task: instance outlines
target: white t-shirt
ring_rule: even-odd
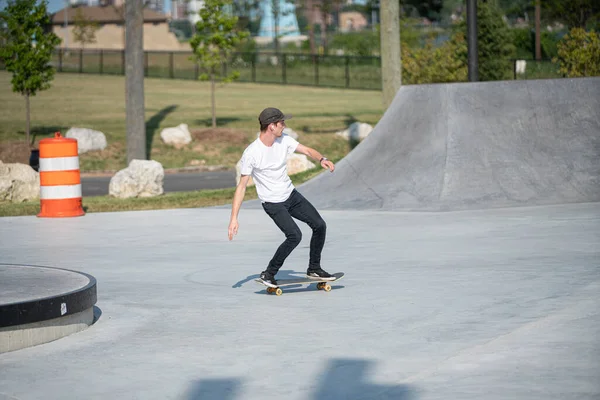
[[[240,171],[241,175],[251,175],[255,185],[259,199],[263,202],[271,202],[276,203],[285,201],[289,197],[293,190],[294,186],[287,172],[287,156],[295,152],[299,142],[284,133],[281,137],[277,138],[271,147],[267,146],[258,138],[245,149],[241,159],[241,166]]]

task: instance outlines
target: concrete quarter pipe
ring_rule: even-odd
[[[334,174],[324,173],[298,188],[318,209],[366,209],[414,211],[437,211],[600,201],[600,78],[575,79],[489,82],[405,86],[400,89],[391,105],[370,135],[339,163]]]

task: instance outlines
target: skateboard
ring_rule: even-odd
[[[271,294],[275,294],[279,296],[283,294],[282,286],[285,286],[301,284],[311,284],[316,283],[317,290],[324,290],[327,292],[331,291],[331,287],[328,283],[334,282],[340,279],[344,276],[344,272],[339,272],[331,275],[335,276],[335,280],[323,280],[321,279],[304,277],[304,278],[281,279],[277,279],[278,287],[274,288],[265,285],[259,278],[254,281],[266,287],[267,293]]]

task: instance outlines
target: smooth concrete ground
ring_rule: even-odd
[[[230,210],[208,209],[92,214],[77,218],[41,219],[32,216],[0,219],[0,262],[55,266],[89,273],[98,279],[98,322],[83,332],[40,346],[0,355],[0,399],[444,399],[599,399],[600,390],[600,203],[580,204],[443,213],[411,213],[364,211],[322,211],[329,227],[322,265],[331,272],[344,271],[347,275],[328,293],[304,287],[285,290],[281,297],[266,294],[263,287],[253,282],[283,237],[262,210],[241,209],[239,234],[231,243],[226,238]],[[282,269],[281,277],[305,271],[310,233],[303,224],[304,239]]]

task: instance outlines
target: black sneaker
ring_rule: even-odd
[[[312,279],[325,280],[335,280],[336,278],[322,269],[311,269],[307,270],[307,277]]]
[[[261,274],[259,279],[266,285],[273,288],[277,288],[277,282],[274,277],[274,276],[265,271],[264,270]]]

